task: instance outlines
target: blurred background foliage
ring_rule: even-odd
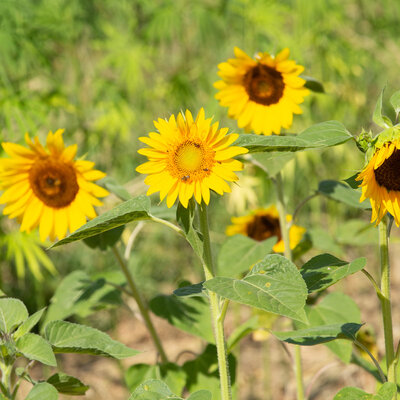
[[[400,24],[400,8],[396,1],[340,0],[219,0],[17,0],[1,0],[0,5],[0,140],[22,143],[25,131],[44,139],[49,130],[65,128],[64,139],[69,144],[78,143],[80,155],[85,154],[101,169],[125,186],[133,196],[147,190],[134,168],[144,160],[136,153],[140,145],[137,138],[154,129],[152,121],[189,108],[195,113],[202,107],[224,126],[240,131],[214,98],[213,82],[218,81],[217,64],[233,56],[233,47],[238,46],[251,55],[258,51],[276,52],[285,47],[290,47],[292,58],[305,67],[304,74],[316,78],[324,84],[326,94],[311,94],[302,106],[304,114],[296,117],[291,132],[298,132],[313,124],[332,119],[340,120],[354,135],[371,127],[371,115],[379,93],[387,83],[387,96],[400,87]],[[148,224],[137,239],[132,267],[149,296],[162,290],[154,282],[175,287],[178,278],[196,278],[193,268],[197,263],[186,244],[164,228]],[[306,152],[288,158],[284,173],[289,211],[316,189],[321,179],[345,179],[361,169],[364,159],[352,142],[342,146],[322,152]],[[264,206],[274,200],[270,185],[259,171],[249,166],[242,175],[242,189],[218,201],[214,198],[212,225],[217,245],[224,240],[224,227],[229,224],[229,216],[246,213],[249,205],[255,207]],[[309,202],[299,215],[299,223],[307,228],[317,226],[334,235],[342,221],[361,214],[338,203],[318,198]],[[75,251],[70,247],[49,253],[61,275],[81,268],[92,274],[115,267],[112,256],[95,250]],[[3,272],[5,284],[33,308],[38,306],[25,289],[34,285],[29,279],[15,283],[24,268],[10,248],[17,238],[2,240],[3,264],[11,262],[19,273]],[[38,272],[37,261],[45,267],[40,269],[47,276],[52,269],[42,254],[35,251],[35,260],[25,258],[34,277]],[[52,294],[59,278],[38,289],[46,298]],[[109,207],[118,199],[111,197],[106,201]],[[13,231],[3,217],[9,236]]]

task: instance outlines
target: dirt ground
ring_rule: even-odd
[[[127,400],[129,395],[122,378],[124,368],[137,363],[155,363],[156,354],[143,323],[125,310],[116,331],[109,333],[114,338],[143,353],[119,363],[115,360],[83,355],[64,355],[58,358],[61,369],[65,372],[77,377],[90,386],[85,398],[89,400]],[[293,369],[293,347],[289,345],[290,358],[281,345],[274,337],[267,342],[255,342],[249,335],[241,342],[237,380],[240,400],[294,400],[296,396],[295,379]],[[304,379],[308,400],[330,400],[344,386],[357,386],[372,394],[375,390],[375,380],[360,368],[354,365],[346,365],[341,362],[323,345],[311,347],[302,347]],[[361,309],[362,321],[371,325],[377,333],[380,355],[384,352],[383,332],[381,330],[379,303],[372,286],[361,272],[349,277],[331,289],[343,291],[354,299]],[[183,349],[196,353],[200,353],[204,345],[202,341],[171,326],[166,321],[153,316],[156,327],[162,338],[168,357],[175,361],[178,355],[180,364],[192,358],[189,352],[180,355]],[[392,295],[395,344],[400,340],[399,312],[400,308],[400,258],[393,254],[400,254],[400,247],[397,243],[392,249]],[[23,399],[31,385],[23,383],[19,399]],[[232,316],[228,314],[226,329],[228,333],[232,330]],[[38,368],[33,370],[33,374],[39,379],[43,371]],[[374,275],[374,265],[367,265],[367,269]],[[73,397],[61,396],[62,400]]]

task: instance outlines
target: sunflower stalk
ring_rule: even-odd
[[[217,349],[218,362],[221,388],[221,400],[232,400],[230,378],[225,338],[224,335],[224,318],[228,304],[227,300],[225,302],[222,311],[220,305],[220,297],[215,293],[209,290],[209,297],[214,331],[214,335]],[[206,280],[212,279],[215,274],[212,257],[209,231],[207,205],[203,202],[198,207],[199,220],[200,224],[200,229],[203,236],[203,258],[202,262]]]
[[[393,334],[390,293],[390,267],[389,260],[388,237],[388,220],[387,216],[384,216],[379,224],[379,243],[380,253],[381,275],[381,289],[380,287],[381,295],[379,297],[381,304],[383,321],[385,344],[385,349],[387,370],[388,382],[396,383],[396,377],[395,364],[396,364],[394,348]],[[393,398],[393,399],[397,399],[397,392]]]
[[[275,185],[276,189],[277,201],[277,207],[279,215],[280,226],[282,238],[284,243],[284,256],[292,262],[292,254],[290,244],[289,228],[287,224],[286,217],[286,209],[283,192],[283,185],[282,176],[280,172],[278,172],[274,180]],[[304,400],[304,385],[302,373],[301,348],[297,345],[295,345],[295,366],[296,378],[297,396],[297,400]]]
[[[148,330],[156,347],[161,359],[162,363],[167,363],[168,359],[165,352],[160,339],[151,320],[151,319],[147,305],[145,304],[135,283],[127,265],[123,258],[121,256],[116,246],[112,246],[112,250],[125,276],[130,289],[131,295],[135,300]]]

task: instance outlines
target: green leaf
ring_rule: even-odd
[[[47,308],[43,308],[32,315],[20,325],[13,335],[14,339],[15,340],[16,340],[27,333],[38,323],[46,309]]]
[[[383,128],[386,128],[392,125],[390,124],[392,123],[388,124],[388,118],[383,115],[382,112],[382,106],[383,96],[385,88],[383,88],[381,92],[377,102],[375,108],[373,115],[373,122],[379,126]]]
[[[45,324],[53,320],[61,320],[67,318],[72,315],[78,315],[84,317],[92,314],[97,310],[104,307],[121,303],[121,295],[120,291],[107,284],[104,278],[100,278],[93,280],[83,271],[74,271],[65,277],[58,286],[53,296],[45,318]],[[121,275],[121,283],[124,281]]]
[[[301,275],[306,283],[309,293],[321,291],[334,284],[345,277],[354,273],[360,270],[366,265],[366,258],[359,258],[351,262],[350,263],[339,259],[329,254],[325,253],[314,257],[307,262],[300,270]]]
[[[111,177],[107,177],[102,180],[102,181],[106,189],[113,193],[123,201],[127,201],[131,199],[132,197],[129,193],[122,185],[118,184],[116,180]]]
[[[50,384],[45,382],[42,382],[35,385],[28,394],[25,400],[58,400],[58,393],[56,389]]]
[[[328,342],[337,339],[343,339],[354,340],[357,332],[363,324],[349,323],[344,324],[338,324],[318,326],[309,328],[285,332],[272,332],[272,334],[282,341],[293,344],[308,346],[310,346]]]
[[[210,310],[208,301],[200,297],[178,297],[175,295],[158,295],[151,300],[149,304],[150,308],[154,314],[167,320],[172,325],[186,332],[188,332],[204,339],[210,343],[214,342],[213,332],[210,317]]]
[[[134,221],[150,219],[149,213],[150,205],[150,200],[147,196],[143,195],[127,201],[118,205],[112,209],[91,220],[70,235],[52,245],[51,248],[55,247],[97,235],[128,223]]]
[[[203,282],[191,285],[190,284],[189,282],[185,281],[186,285],[182,286],[182,285],[177,289],[172,292],[177,296],[182,297],[208,297],[205,290],[203,286]]]
[[[210,391],[206,390],[198,390],[190,395],[187,399],[188,400],[212,400],[212,394]]]
[[[104,251],[116,244],[120,238],[125,228],[125,225],[122,225],[107,231],[94,236],[89,237],[85,239],[83,239],[85,244],[92,248],[92,249],[97,248]]]
[[[27,310],[24,304],[20,300],[13,298],[0,298],[0,332],[10,333],[14,331],[19,325],[27,319],[29,315]]]
[[[394,383],[386,382],[381,387],[376,395],[369,394],[358,388],[352,387],[348,387],[344,388],[338,392],[335,396],[333,400],[392,400],[396,392],[396,386]]]
[[[316,306],[307,306],[306,311],[310,326],[315,326],[350,323],[361,323],[361,313],[356,303],[348,296],[339,292],[334,292],[329,294],[325,297]],[[352,349],[352,343],[347,340],[339,339],[326,344],[328,348],[338,356],[343,362],[348,363],[351,361]]]
[[[282,136],[271,135],[267,136],[252,134],[241,134],[235,144],[235,145],[248,148],[250,153],[275,151],[292,152],[310,149],[322,149],[328,147],[335,146],[346,142],[353,137],[339,121],[328,121],[311,126],[298,135]]]
[[[332,253],[339,255],[343,255],[343,250],[336,242],[334,237],[325,229],[316,227],[318,228],[312,228],[308,229],[305,236],[310,238],[310,240],[312,243],[312,248],[320,251]]]
[[[352,219],[340,223],[337,228],[335,236],[338,243],[341,244],[357,246],[370,245],[377,243],[378,237],[378,231],[373,224],[357,219]]]
[[[274,176],[283,169],[285,165],[295,157],[295,152],[285,152],[281,151],[279,152],[274,152],[254,153],[253,156],[254,159],[265,167],[270,177]]]
[[[193,222],[195,214],[195,205],[193,201],[189,201],[188,207],[186,209],[179,201],[177,208],[176,217],[177,221],[184,231],[185,237],[199,258],[202,259],[203,255],[203,243],[201,235],[193,226]]]
[[[59,393],[61,393],[73,396],[76,395],[84,395],[89,388],[89,386],[85,385],[78,379],[74,377],[68,375],[60,372],[53,375],[47,379],[47,383],[49,383],[55,387]]]
[[[128,368],[125,373],[125,380],[129,391],[133,391],[143,382],[152,379],[161,378],[174,393],[182,393],[184,387],[186,382],[186,374],[180,366],[172,363],[167,363],[159,365],[139,364],[135,364]]]
[[[225,298],[244,304],[277,314],[285,316],[299,321],[306,322],[307,320],[304,309],[307,292],[307,288],[296,266],[284,257],[280,255],[275,254],[273,255],[268,255],[260,262],[255,265],[252,270],[250,275],[241,280],[224,277],[219,277],[206,281],[203,285],[208,289],[216,293]]]
[[[138,354],[139,352],[128,347],[123,344],[112,339],[106,334],[96,329],[86,326],[64,321],[52,321],[45,326],[45,337],[53,347],[54,352],[59,353],[80,353],[105,356],[120,359],[126,358]]]
[[[256,241],[244,235],[235,235],[224,242],[220,250],[218,257],[218,275],[229,277],[238,277],[243,273],[248,272],[251,266],[255,263],[263,259],[267,254],[271,253],[273,247],[277,241],[277,237],[273,237],[263,241]]]
[[[357,208],[365,209],[369,209],[371,208],[369,200],[367,199],[360,203],[361,191],[353,189],[346,184],[338,181],[332,180],[326,180],[320,182],[318,188],[318,193],[328,197],[333,200],[341,202],[349,206]]]
[[[324,93],[325,91],[322,83],[317,80],[314,78],[307,76],[301,75],[300,77],[306,81],[306,82],[304,86],[305,87],[314,92],[319,93]]]
[[[400,112],[400,91],[396,91],[392,96],[391,95],[390,102],[394,109],[396,114],[399,114]]]
[[[155,379],[151,379],[146,381],[139,386],[132,394],[129,400],[181,400],[183,399],[173,394],[168,386],[164,382]]]
[[[56,366],[57,364],[52,348],[48,342],[40,336],[32,333],[26,333],[25,335],[19,338],[16,342],[16,346],[17,350],[21,353],[27,358],[31,360],[35,360],[47,365],[52,366]]]

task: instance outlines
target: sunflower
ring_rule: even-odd
[[[174,114],[167,120],[159,119],[153,122],[159,133],[153,132],[149,133],[149,137],[140,137],[139,139],[150,147],[141,149],[137,152],[148,157],[149,161],[135,168],[139,173],[148,174],[144,182],[150,186],[147,195],[160,191],[160,201],[167,197],[167,206],[171,207],[179,195],[179,200],[186,209],[190,198],[194,196],[195,200],[200,204],[203,200],[208,205],[210,198],[210,189],[221,195],[225,192],[231,192],[230,188],[226,181],[234,182],[238,179],[234,171],[242,170],[243,166],[241,162],[232,158],[238,155],[247,153],[248,149],[230,145],[238,138],[238,134],[227,134],[228,128],[218,129],[218,122],[211,124],[211,118],[205,120],[204,109],[201,109],[195,120],[188,109],[185,114],[181,113],[175,118]]]
[[[87,222],[85,217],[94,218],[96,213],[93,207],[103,205],[97,198],[109,195],[107,191],[92,182],[105,176],[103,172],[93,169],[94,163],[86,160],[74,160],[77,150],[77,144],[65,147],[62,136],[63,130],[58,130],[54,133],[48,132],[46,147],[42,146],[36,136],[33,142],[27,133],[24,138],[29,147],[7,142],[2,143],[3,148],[10,158],[0,158],[0,189],[5,190],[0,199],[0,204],[6,204],[3,213],[11,218],[17,218],[21,225],[20,230],[29,232],[39,226],[40,240],[44,241],[48,236],[52,240],[65,238],[68,228],[71,233]]]
[[[215,96],[222,106],[229,107],[228,113],[231,118],[237,119],[239,127],[260,134],[270,135],[273,133],[280,134],[281,128],[289,128],[292,124],[293,114],[301,114],[303,110],[298,106],[310,92],[304,86],[305,80],[298,76],[305,68],[288,59],[290,50],[286,48],[274,57],[267,53],[258,53],[254,60],[236,46],[234,50],[236,57],[220,64],[218,73],[222,80],[217,82],[213,85],[220,91]]]
[[[227,236],[232,236],[236,234],[242,234],[251,238],[257,241],[262,241],[274,236],[277,237],[278,242],[274,245],[273,250],[278,253],[284,253],[284,243],[282,238],[278,212],[275,206],[273,205],[265,209],[257,209],[248,215],[240,217],[232,217],[230,221],[234,224],[227,227],[226,232]],[[290,246],[292,250],[299,244],[306,230],[302,227],[293,224],[290,228],[289,233]],[[287,215],[286,219],[289,223],[292,219],[292,215]]]
[[[356,180],[362,181],[360,185],[362,188],[361,202],[368,198],[371,204],[372,210],[371,222],[378,224],[388,211],[394,218],[396,225],[399,226],[400,220],[400,138],[395,135],[390,138],[390,132],[385,132],[377,142],[372,157],[361,173],[357,176]]]

